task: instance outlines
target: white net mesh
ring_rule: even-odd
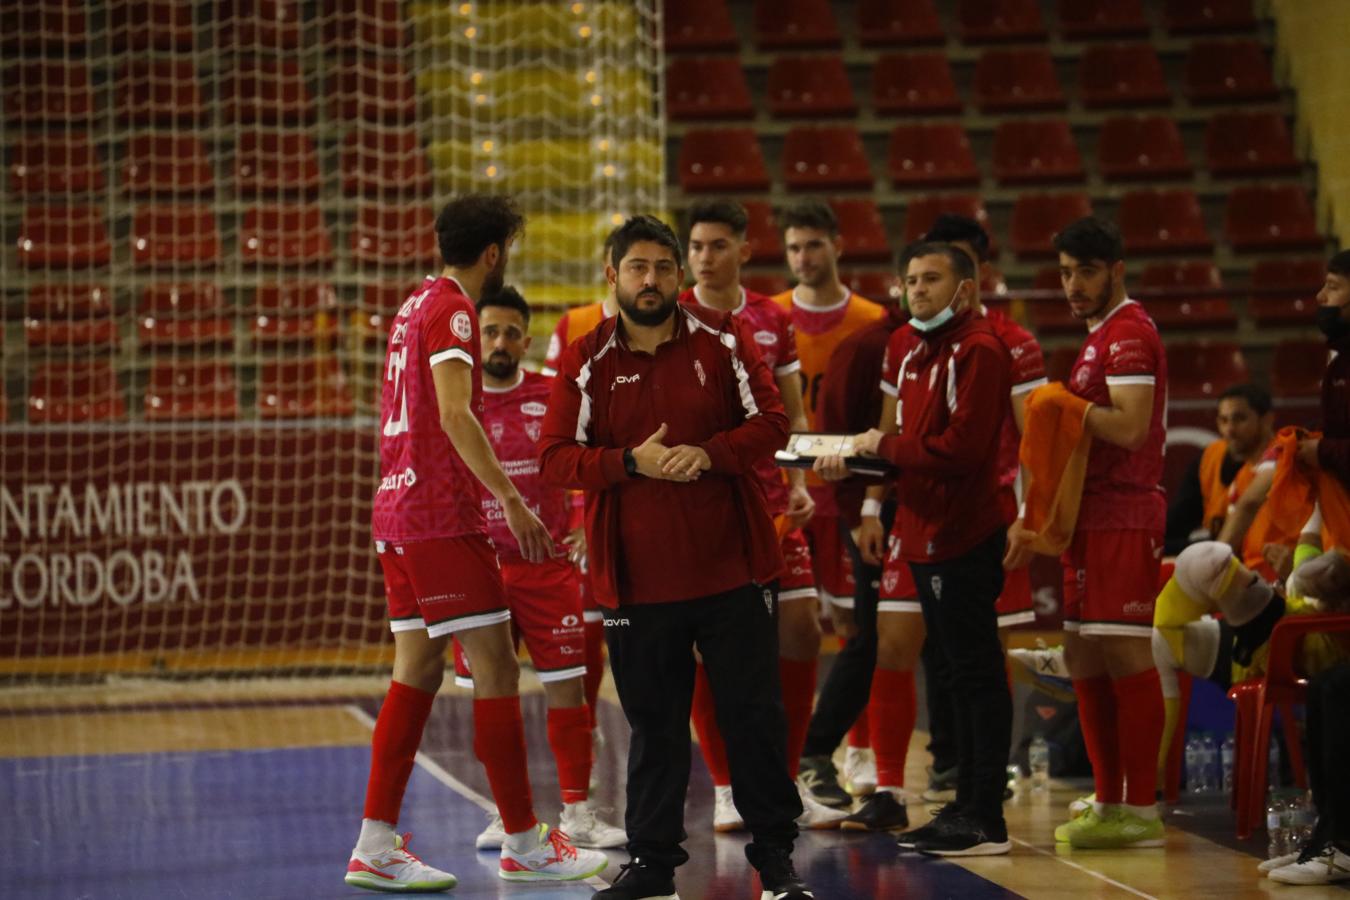
[[[528,217],[527,233],[513,252],[510,277],[542,311],[534,331],[545,335],[562,305],[600,297],[599,242],[619,217],[664,207],[659,2],[404,2],[397,0],[111,0],[2,0],[0,11],[5,90],[0,138],[6,164],[0,273],[4,302],[0,533],[0,675],[95,674],[117,671],[252,671],[379,664],[389,648],[379,574],[369,543],[369,504],[377,470],[374,421],[387,320],[415,281],[438,267],[433,213],[451,195],[471,190],[513,193]]]

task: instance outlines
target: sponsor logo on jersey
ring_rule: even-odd
[[[568,614],[562,618],[561,623],[564,626],[569,627],[573,627],[579,624],[579,619],[576,615]]]
[[[778,336],[769,331],[762,330],[754,333],[753,337],[757,344],[768,346],[775,345],[778,343]]]
[[[627,618],[605,618],[602,620],[604,627],[623,627],[630,626],[630,620]]]
[[[541,417],[545,415],[547,408],[545,404],[537,401],[529,401],[521,404],[520,410],[523,414],[532,416]]]
[[[1131,601],[1123,605],[1122,611],[1125,615],[1132,616],[1153,616],[1154,606],[1153,601]]]
[[[467,312],[460,310],[455,313],[451,318],[450,325],[451,330],[461,341],[467,341],[471,339],[472,335],[472,322]]]
[[[619,375],[615,376],[613,384],[614,386],[626,384],[636,383],[640,381],[640,374],[634,374],[632,375]]]
[[[410,467],[401,472],[391,474],[383,478],[377,492],[398,490],[403,488],[410,487],[416,483],[416,475],[413,469]]]

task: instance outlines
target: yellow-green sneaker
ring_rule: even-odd
[[[1068,841],[1075,849],[1116,849],[1162,847],[1164,843],[1164,827],[1160,818],[1145,818],[1132,813],[1121,807],[1114,807],[1099,815],[1094,812],[1086,813],[1070,825],[1084,824],[1068,830]]]
[[[1092,805],[1088,805],[1084,811],[1074,814],[1070,820],[1056,827],[1054,833],[1056,843],[1072,843],[1073,835],[1084,828],[1097,825],[1101,822],[1103,817]]]

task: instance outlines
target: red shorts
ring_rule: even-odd
[[[901,557],[899,539],[892,535],[887,539],[887,552],[883,564],[878,604],[878,612],[890,612],[921,613],[922,611],[908,562]]]
[[[780,602],[816,597],[816,589],[811,554],[806,538],[801,529],[795,529],[782,537],[781,550],[784,562],[783,573],[780,577],[778,598]]]
[[[852,560],[840,532],[840,519],[836,516],[823,517],[818,515],[813,517],[802,530],[811,548],[812,562],[817,584],[824,600],[844,608],[852,608],[855,589]]]
[[[524,640],[540,682],[554,682],[580,677],[585,674],[583,613],[579,579],[575,567],[565,559],[555,559],[536,564],[520,561],[507,562],[502,564],[502,577],[516,641]],[[455,641],[456,682],[464,686],[472,685],[470,669],[459,642]]]
[[[1089,636],[1114,636],[1151,637],[1155,598],[1160,588],[1159,581],[1163,545],[1161,534],[1143,530],[1077,531],[1063,558],[1064,629]]]
[[[509,621],[510,617],[503,588],[501,572],[494,548],[485,534],[471,534],[458,537],[398,543],[376,541],[376,548],[383,571],[391,631],[397,632],[425,628],[430,637],[440,637],[457,631]]]
[[[1031,590],[1030,565],[1012,570],[1005,570],[1003,589],[995,604],[1000,629],[1034,622],[1036,618]]]

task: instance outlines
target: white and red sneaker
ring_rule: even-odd
[[[534,846],[524,851],[512,850],[509,839],[502,845],[499,872],[499,878],[510,881],[564,881],[581,880],[598,874],[608,866],[608,857],[596,850],[578,849],[564,832],[541,823],[537,826]]]
[[[406,848],[412,836],[408,833],[401,836],[396,835],[394,848],[377,854],[369,854],[353,851],[344,880],[348,885],[372,890],[388,892],[434,892],[450,890],[456,886],[458,880],[454,875],[429,866]]]

